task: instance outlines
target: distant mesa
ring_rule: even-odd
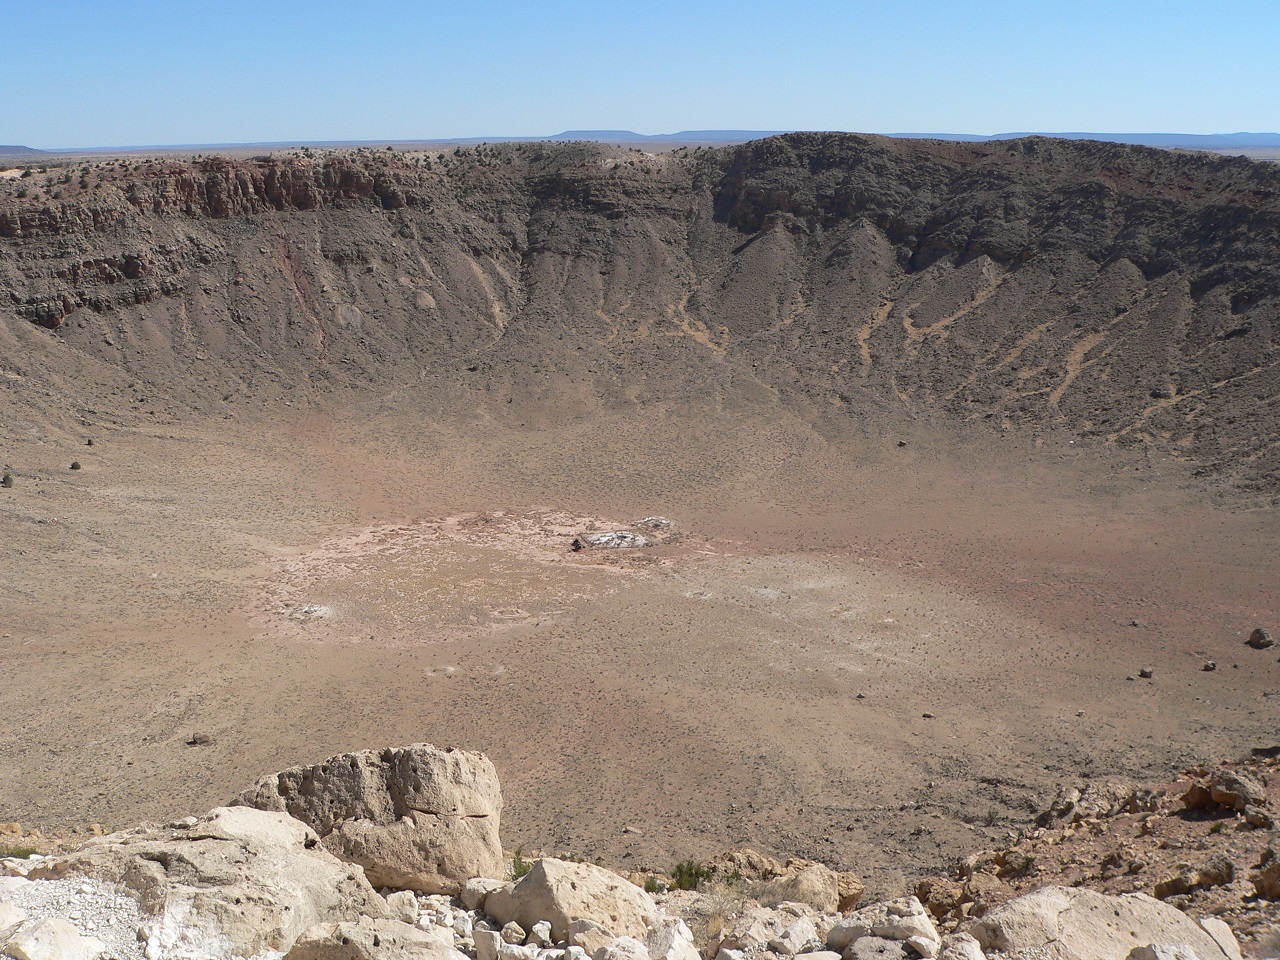
[[[0,157],[9,159],[30,157],[34,158],[48,155],[47,151],[40,150],[20,145],[0,145]]]

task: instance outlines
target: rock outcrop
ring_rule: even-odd
[[[292,768],[262,779],[234,799],[233,803],[265,810],[282,811],[314,828],[326,849],[345,861],[360,865],[373,886],[455,895],[469,878],[502,875],[503,859],[499,835],[502,800],[496,770],[485,755],[419,743],[408,747],[344,754],[317,764]]]
[[[386,916],[386,907],[362,875],[321,848],[316,835],[309,827],[283,814],[232,806],[162,828],[146,827],[89,840],[79,851],[38,861],[27,875],[30,880],[88,877],[123,887],[137,899],[145,922],[140,933],[151,956],[217,959],[234,954],[249,956],[269,950],[287,951],[301,934],[316,923]]]

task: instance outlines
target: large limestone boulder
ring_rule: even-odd
[[[235,807],[215,809],[202,818],[191,818],[163,828],[145,827],[89,840],[80,850],[41,861],[29,872],[33,880],[87,877],[118,885],[138,900],[150,955],[200,960],[231,955],[251,956],[269,950],[286,952],[303,932],[317,923],[386,915],[385,905],[360,872],[322,849],[313,830],[284,814]]]
[[[289,951],[284,960],[467,960],[466,956],[454,948],[450,939],[446,939],[438,930],[424,930],[395,919],[361,917],[358,921],[319,924],[306,931]]]
[[[407,747],[344,754],[317,764],[292,768],[262,779],[232,800],[234,804],[287,813],[315,829],[327,849],[343,860],[361,865],[373,886],[457,896],[466,880],[482,876],[500,876],[504,867],[499,831],[502,802],[497,775],[492,763],[482,754],[418,743]]]
[[[1021,950],[1041,950],[1048,960],[1125,960],[1133,949],[1156,944],[1182,944],[1190,947],[1200,960],[1240,960],[1239,947],[1216,929],[1214,935],[1180,911],[1144,894],[1110,896],[1084,889],[1049,886],[1010,901],[963,927],[973,936],[984,950],[1011,953]]]
[[[608,870],[589,864],[571,863],[551,858],[543,858],[519,881],[490,894],[483,905],[486,913],[501,925],[514,921],[527,930],[540,920],[551,923],[553,940],[559,942],[567,939],[570,925],[574,920],[585,919],[600,924],[616,936],[627,936],[643,941],[659,915],[656,904],[643,890]]]

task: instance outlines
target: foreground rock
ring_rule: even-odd
[[[827,943],[833,950],[846,951],[866,937],[890,941],[899,941],[911,947],[917,955],[928,958],[936,957],[941,948],[941,938],[928,913],[918,898],[913,896],[869,906],[852,913],[833,926],[827,935]]]
[[[466,955],[455,949],[450,939],[433,930],[424,930],[395,919],[375,919],[363,917],[359,921],[322,924],[308,930],[287,954],[285,960],[466,960]]]
[[[360,873],[323,850],[311,828],[282,814],[235,807],[215,809],[201,819],[192,818],[164,828],[140,828],[88,841],[79,851],[37,862],[27,874],[32,881],[85,877],[124,887],[138,902],[144,922],[141,932],[149,956],[190,958],[194,960],[288,950],[303,932],[318,923],[386,916],[386,905]]]
[[[485,755],[419,743],[408,747],[344,754],[314,765],[297,767],[263,778],[232,801],[238,805],[287,813],[317,831],[326,849],[343,860],[360,865],[373,886],[456,895],[465,881],[478,876],[501,876],[504,866],[499,834],[502,799],[496,771]]]
[[[1198,960],[1240,960],[1239,948],[1226,925],[1212,918],[1200,924],[1179,911],[1141,893],[1116,897],[1081,889],[1050,886],[1013,900],[963,927],[985,951],[1011,952],[1040,950],[1045,960],[1127,960],[1133,950],[1154,945],[1180,944],[1191,948]]]
[[[657,907],[651,897],[638,887],[608,870],[589,864],[571,863],[552,858],[543,858],[520,880],[488,895],[484,902],[484,911],[501,926],[514,921],[527,931],[540,921],[550,922],[552,938],[558,942],[568,940],[570,926],[574,921],[589,920],[603,927],[615,936],[627,936],[644,941],[658,916]]]
[[[0,951],[16,960],[97,960],[103,953],[105,948],[102,942],[92,938],[82,936],[73,925],[60,918],[23,923],[0,933]]]

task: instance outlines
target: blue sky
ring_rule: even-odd
[[[1034,0],[845,0],[705,2],[564,0],[337,2],[330,0],[98,0],[0,0],[0,19],[6,35],[0,104],[0,143],[52,147],[553,134],[566,129],[631,129],[645,134],[691,129],[822,129],[879,132],[1133,131],[1206,133],[1280,130],[1280,2],[1276,0],[1045,2]]]

